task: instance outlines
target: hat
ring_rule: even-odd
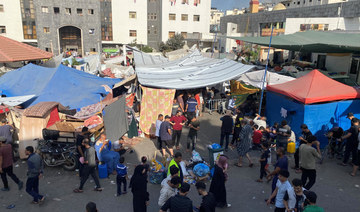
[[[3,136],[0,136],[0,142],[5,142],[6,140],[7,139]]]
[[[352,113],[348,113],[347,116],[347,118],[354,116],[354,114]]]
[[[316,193],[312,191],[305,190],[304,193],[306,197],[307,200],[308,198],[309,202],[314,203],[316,203],[317,197]]]
[[[166,114],[165,119],[170,119],[171,117],[167,115]]]

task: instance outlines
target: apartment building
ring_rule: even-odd
[[[272,0],[272,3],[275,5],[279,3],[281,3],[288,8],[306,7],[311,6],[323,5],[335,3],[338,3],[350,1],[352,0]]]
[[[9,37],[18,41],[24,42],[29,40],[25,39],[23,34],[22,19],[22,14],[20,8],[20,1],[8,0],[0,0],[0,35],[4,36]],[[36,39],[32,40],[32,41],[36,42]]]

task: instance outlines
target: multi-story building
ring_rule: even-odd
[[[209,34],[210,18],[211,0],[206,1],[194,0],[178,0],[180,1],[172,0],[148,0],[148,42],[151,47],[157,48],[160,42],[164,42],[171,38],[177,33],[182,35],[186,40],[201,40],[208,34]]]
[[[177,33],[182,34],[185,39],[202,39],[209,34],[211,0],[203,1],[195,0],[114,0],[5,0],[0,0],[0,34],[22,42],[28,43],[58,54],[65,51],[75,51],[83,55],[92,51],[98,51],[103,45],[108,46],[115,46],[121,44],[127,44],[136,42],[138,44],[149,45],[154,48],[158,48],[160,42],[164,42],[173,36]]]
[[[224,16],[224,12],[221,11],[215,8],[211,8],[210,15],[210,32],[212,33],[216,32],[220,30],[220,19]]]
[[[275,5],[279,3],[281,3],[288,8],[304,7],[313,6],[330,4],[334,3],[338,3],[350,1],[352,0],[272,0],[273,5]]]

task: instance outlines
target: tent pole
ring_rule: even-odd
[[[272,27],[270,39],[268,51],[267,58],[265,71],[262,84],[261,96],[259,108],[258,114],[261,115],[261,111],[262,107],[263,97],[265,84],[267,73],[269,62],[269,57],[272,40],[274,27],[274,24],[272,24]]]

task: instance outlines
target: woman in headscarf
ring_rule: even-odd
[[[138,165],[135,169],[132,178],[131,178],[129,187],[130,187],[133,194],[133,211],[136,212],[146,212],[149,199],[149,194],[147,191],[147,177],[146,170],[145,166],[141,165]]]
[[[214,172],[213,177],[211,183],[209,192],[213,193],[215,197],[217,207],[222,207],[220,208],[226,207],[230,207],[231,205],[227,203],[226,198],[226,191],[225,182],[227,181],[228,177],[227,173],[228,163],[228,159],[225,155],[221,155],[216,162],[215,166],[214,167]]]
[[[245,155],[249,161],[249,166],[251,167],[254,165],[253,164],[250,157],[248,153],[251,147],[252,140],[253,130],[248,121],[244,120],[242,120],[241,123],[242,127],[241,131],[239,135],[239,138],[237,142],[237,151],[239,156],[239,160],[238,163],[235,164],[235,166],[242,167],[242,159]]]

